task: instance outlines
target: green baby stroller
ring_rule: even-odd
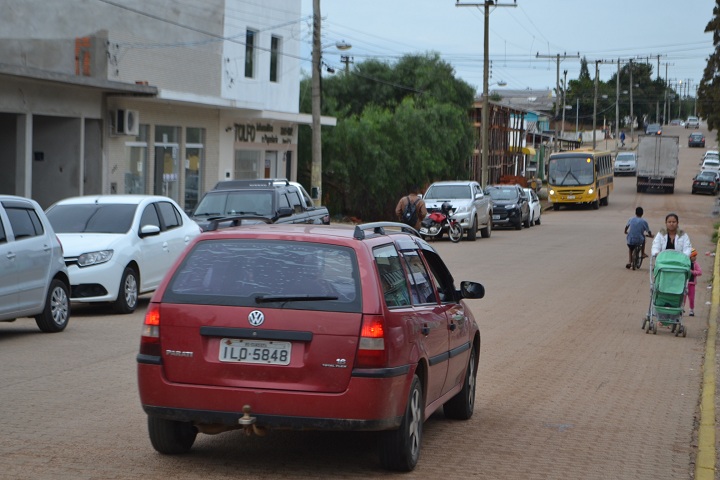
[[[651,298],[648,312],[642,323],[642,327],[648,334],[651,330],[656,335],[658,325],[671,327],[676,336],[681,335],[686,338],[687,329],[682,323],[683,307],[687,290],[687,283],[690,276],[691,268],[690,259],[684,253],[673,250],[666,250],[651,258],[650,275]]]

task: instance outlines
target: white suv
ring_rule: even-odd
[[[39,328],[44,332],[59,332],[66,328],[70,315],[70,283],[67,269],[64,262],[62,247],[50,223],[38,203],[30,199],[8,195],[0,195],[0,287],[0,321],[8,322],[20,317],[34,317]]]
[[[467,235],[468,240],[475,241],[478,229],[484,239],[490,237],[492,226],[492,203],[489,197],[485,195],[479,183],[475,181],[443,181],[432,183],[423,196],[428,212],[439,211],[443,202],[449,202],[455,210],[453,217],[460,223]]]
[[[685,128],[699,128],[700,124],[699,118],[695,116],[689,116],[686,121],[685,124]]]

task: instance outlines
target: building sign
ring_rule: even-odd
[[[241,124],[237,123],[234,125],[235,129],[236,141],[240,142],[255,143],[260,143],[268,145],[275,144],[291,144],[294,130],[294,126],[283,126],[279,127],[269,123],[259,123],[249,123]]]

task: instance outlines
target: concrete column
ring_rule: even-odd
[[[33,114],[19,114],[17,117],[17,136],[16,140],[17,150],[15,162],[16,166],[15,190],[14,194],[30,198],[32,194],[32,160]]]

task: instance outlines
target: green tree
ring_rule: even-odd
[[[720,0],[716,0],[716,4],[713,10],[713,17],[705,28],[704,32],[713,34],[713,43],[715,50],[708,58],[708,62],[706,66],[697,92],[698,100],[698,111],[700,116],[706,119],[709,130],[720,130],[720,111],[718,107],[720,104]]]
[[[425,186],[433,181],[443,179],[469,178],[468,161],[476,140],[467,114],[474,101],[474,90],[470,85],[454,77],[454,69],[435,54],[405,56],[394,64],[371,60],[356,64],[351,73],[323,78],[323,114],[337,117],[337,127],[323,128],[323,199],[332,213],[355,216],[365,220],[394,219],[394,206],[413,184]],[[302,127],[299,132],[298,179],[307,184],[311,165],[310,128]],[[301,83],[301,111],[310,112],[309,78]]]

